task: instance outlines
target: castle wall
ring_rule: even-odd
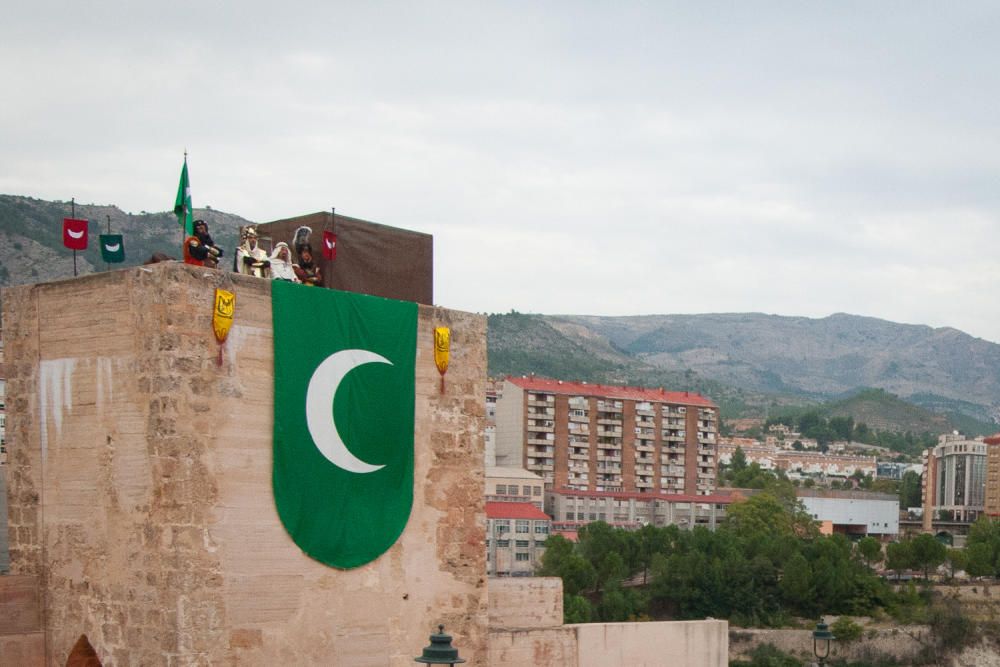
[[[180,264],[160,264],[4,291],[2,302],[8,376],[9,510],[11,573],[39,576],[49,665],[61,664],[78,636],[85,632],[101,657],[116,664],[168,665],[237,664],[410,665],[440,621],[471,665],[485,663],[487,626],[482,465],[486,363],[485,317],[424,306],[419,308],[416,374],[415,493],[409,524],[398,542],[378,560],[348,572],[330,568],[303,555],[278,520],[271,489],[273,366],[270,282]],[[236,292],[235,323],[220,355],[211,324],[214,287]],[[443,396],[433,358],[433,327],[451,326],[452,356]]]

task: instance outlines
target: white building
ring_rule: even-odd
[[[797,495],[809,514],[820,523],[821,533],[826,534],[840,533],[851,535],[870,535],[876,537],[896,536],[899,532],[899,501],[896,495],[859,491],[844,491],[813,489],[796,489]]]

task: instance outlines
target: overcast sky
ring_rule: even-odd
[[[170,210],[186,147],[195,202],[261,222],[336,207],[339,213],[431,233],[435,236],[435,301],[461,310],[620,315],[751,311],[818,317],[842,311],[904,322],[953,327],[1000,343],[1000,4],[993,2],[392,3],[278,2],[33,1],[6,5],[0,36],[0,193],[118,205],[129,212]]]

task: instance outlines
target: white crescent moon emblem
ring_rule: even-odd
[[[359,349],[349,349],[337,352],[329,356],[316,368],[309,382],[306,398],[306,417],[308,429],[316,447],[331,463],[349,472],[358,473],[369,473],[381,469],[385,465],[372,465],[356,457],[348,450],[339,433],[333,415],[333,403],[340,384],[348,372],[359,366],[369,363],[383,363],[392,365],[390,361],[375,353]]]
[[[334,244],[333,243],[331,240],[328,239],[325,241],[328,248],[332,248]]]
[[[105,244],[105,249],[109,252],[116,252],[120,249],[121,245],[120,243],[115,243],[117,244],[109,245]]]
[[[67,229],[67,232],[70,237],[74,239],[80,239],[84,235],[84,231],[80,230],[82,231],[75,232],[71,229]]]

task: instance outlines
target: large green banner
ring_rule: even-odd
[[[413,500],[415,371],[417,304],[276,281],[271,283],[274,337],[274,451],[273,488],[279,517],[296,544],[313,559],[338,568],[353,568],[374,560],[393,545],[406,526]]]

